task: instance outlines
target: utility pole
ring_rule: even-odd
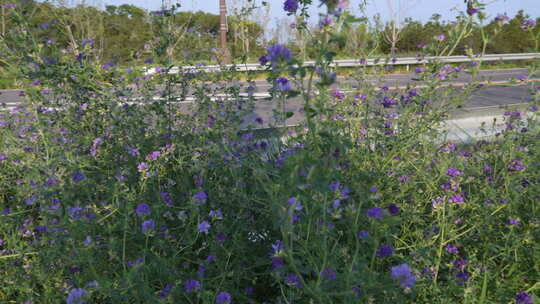
[[[227,33],[228,29],[227,20],[227,15],[226,0],[220,0],[220,35],[221,47],[223,54],[223,63],[226,64],[231,64],[232,62],[231,54],[227,45]]]

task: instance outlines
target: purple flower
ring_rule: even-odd
[[[5,154],[1,154],[0,152],[0,163],[1,163],[7,159],[7,155]]]
[[[38,195],[37,194],[33,194],[33,195],[25,199],[26,206],[27,205],[33,205],[36,200],[38,199]]]
[[[331,94],[333,98],[337,99],[342,100],[345,98],[345,94],[343,92],[337,91],[333,91],[335,92],[331,92],[333,93]]]
[[[461,204],[464,203],[464,199],[462,195],[458,194],[454,194],[456,195],[452,195],[449,201],[453,203]]]
[[[532,298],[527,292],[523,291],[517,293],[515,300],[516,300],[516,304],[533,304],[532,299]]]
[[[267,64],[269,60],[267,56],[263,56],[259,58],[259,61],[260,65],[264,65],[263,66]]]
[[[520,160],[514,160],[510,162],[508,166],[508,171],[511,172],[521,171],[525,170],[526,167],[525,166]]]
[[[71,217],[75,219],[80,219],[82,217],[83,209],[82,207],[78,206],[74,206],[69,209],[68,212]]]
[[[86,179],[86,175],[84,173],[77,171],[72,174],[72,181],[76,183],[77,183]]]
[[[355,286],[353,288],[352,286],[353,293],[356,295],[354,296],[360,297],[362,293],[362,290],[360,286]]]
[[[457,145],[455,144],[450,144],[442,146],[440,150],[443,152],[451,152],[456,150],[457,149]]]
[[[149,205],[145,203],[140,203],[136,208],[136,212],[137,216],[141,217],[145,216],[149,216],[151,212]]]
[[[290,274],[289,274],[285,280],[285,284],[297,288],[302,288],[303,286],[301,281],[298,275],[292,273]]]
[[[203,185],[204,181],[205,180],[201,177],[196,177],[195,179],[195,183],[194,181],[196,187],[201,187]]]
[[[168,205],[166,206],[172,207],[174,202],[173,201],[170,195],[170,193],[163,191],[161,192],[160,193],[161,199]]]
[[[360,231],[359,233],[358,231],[357,238],[360,239],[365,239],[369,237],[370,236],[369,232],[365,231]]]
[[[201,285],[199,281],[195,280],[187,280],[185,281],[184,282],[184,290],[189,293],[195,292],[201,290]]]
[[[125,177],[120,173],[116,173],[114,176],[117,180],[121,182],[125,180]]]
[[[284,260],[281,258],[273,257],[272,260],[272,269],[275,269],[273,270],[283,267],[285,265]]]
[[[322,277],[323,277],[328,280],[332,280],[336,279],[337,275],[335,268],[331,267],[327,267],[329,268],[325,268],[321,273]]]
[[[374,219],[378,221],[382,220],[383,215],[383,211],[381,208],[377,207],[374,207],[367,210],[367,216],[372,219]]]
[[[93,46],[94,42],[94,40],[90,39],[83,39],[82,42],[82,46],[83,48],[87,45]]]
[[[197,275],[199,278],[203,278],[205,274],[206,270],[207,272],[207,267],[206,267],[202,265],[200,266],[199,267],[197,271]]]
[[[446,39],[446,36],[443,34],[433,37],[438,41],[442,41]]]
[[[303,210],[302,209],[302,205],[298,198],[296,197],[292,197],[287,200],[288,204],[296,210],[299,211]]]
[[[460,258],[454,261],[454,266],[455,268],[461,270],[462,272],[469,263],[468,261],[462,258]]]
[[[397,105],[398,102],[395,100],[387,96],[386,95],[383,99],[382,104],[384,108],[389,108],[393,106],[393,105]]]
[[[324,18],[320,20],[319,25],[319,26],[321,29],[325,27],[330,26],[333,22],[332,18],[331,18],[327,16],[325,17]]]
[[[280,240],[276,240],[276,242],[275,243],[271,245],[273,251],[272,256],[275,257],[279,256],[283,251],[284,250],[284,246],[282,242]]]
[[[532,19],[528,19],[523,22],[520,27],[521,27],[522,30],[528,30],[534,28],[536,25],[536,20]]]
[[[472,7],[467,9],[467,14],[469,15],[473,15],[477,13],[478,13],[478,9]]]
[[[455,168],[449,168],[447,171],[447,175],[452,178],[455,178],[459,176],[463,176],[463,172]]]
[[[222,244],[226,241],[230,239],[223,233],[218,233],[216,236],[216,240],[221,244]]]
[[[292,55],[289,49],[287,48],[283,45],[279,44],[275,44],[267,48],[267,53],[266,60],[271,62],[272,63],[272,67],[275,71],[277,68],[277,66],[280,61],[288,61],[292,59]]]
[[[277,81],[277,86],[279,89],[279,90],[283,92],[290,91],[291,89],[290,83],[289,83],[288,79],[284,77],[280,77]]]
[[[507,224],[511,226],[515,226],[519,225],[519,220],[517,219],[508,219]]]
[[[207,234],[209,233],[209,230],[211,226],[207,221],[203,221],[198,224],[198,228],[199,232]]]
[[[338,180],[337,182],[330,184],[330,190],[334,192],[338,190],[340,187],[341,184]]]
[[[404,183],[408,181],[409,181],[410,177],[407,175],[403,175],[399,177],[398,180],[399,182]]]
[[[90,153],[94,158],[97,154],[97,150],[99,146],[102,142],[103,141],[102,139],[98,137],[99,138],[94,139],[90,152]]]
[[[456,274],[457,281],[456,279],[458,285],[462,285],[468,281],[470,277],[470,273],[466,271],[461,271]]]
[[[217,295],[216,300],[216,304],[227,304],[231,303],[232,299],[232,296],[227,292],[221,292]]]
[[[448,253],[454,254],[458,254],[459,250],[457,246],[453,245],[449,245],[445,248]]]
[[[166,284],[163,288],[163,289],[159,291],[159,298],[163,299],[167,297],[174,286],[170,284]]]
[[[143,162],[139,163],[137,167],[139,172],[142,172],[148,169],[148,164],[146,162]]]
[[[74,288],[69,292],[66,300],[67,304],[81,304],[86,303],[83,298],[84,298],[84,296],[88,294],[88,293],[89,292],[84,289],[80,288]]]
[[[400,212],[400,207],[394,204],[392,204],[387,207],[389,208],[387,208],[390,214],[390,215],[394,216],[398,216]]]
[[[209,212],[209,216],[211,217],[219,220],[223,219],[223,215],[221,209],[216,209],[218,210],[212,210]]]
[[[127,147],[128,153],[133,156],[139,156],[140,154],[139,150],[137,148],[133,147]]]
[[[288,12],[289,13],[295,13],[299,7],[298,2],[297,0],[285,0],[283,7],[284,11]]]
[[[377,250],[377,254],[376,252],[377,257],[382,258],[389,257],[393,255],[393,247],[390,245],[381,245]]]
[[[399,281],[401,287],[406,288],[412,288],[417,280],[416,276],[413,275],[411,270],[408,264],[402,264],[391,268],[391,275],[393,279]]]
[[[143,262],[143,258],[140,257],[134,260],[127,261],[126,263],[128,267],[131,267],[142,264]]]
[[[148,221],[144,221],[141,225],[142,232],[145,234],[150,233],[154,230],[155,226],[155,224],[153,220],[146,220]]]
[[[148,161],[152,161],[156,160],[161,156],[161,152],[159,151],[153,151],[153,152],[146,156],[146,158]]]
[[[199,204],[204,204],[207,200],[208,196],[206,192],[202,191],[198,191],[194,196],[194,200]]]
[[[504,14],[498,14],[495,19],[496,22],[502,23],[506,23],[508,22],[510,18],[506,15],[506,13]]]

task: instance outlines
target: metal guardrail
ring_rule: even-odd
[[[488,54],[481,56],[470,57],[466,56],[437,56],[415,57],[389,58],[379,58],[362,60],[357,59],[335,60],[332,66],[337,67],[357,67],[366,66],[389,65],[407,65],[407,71],[410,65],[414,65],[423,64],[435,61],[446,63],[463,63],[477,61],[507,61],[528,60],[540,58],[540,53],[519,53],[515,54]],[[228,65],[211,65],[189,66],[175,67],[171,69],[169,73],[175,74],[181,70],[190,71],[196,71],[215,72],[233,68],[237,71],[263,71],[266,67],[255,63],[248,64]],[[146,75],[156,74],[156,68],[144,69]],[[306,61],[303,66],[315,66],[315,61]]]

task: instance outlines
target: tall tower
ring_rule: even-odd
[[[230,52],[228,48],[227,41],[227,35],[226,37],[228,30],[227,19],[227,15],[226,0],[220,0],[220,37],[221,47],[223,54],[223,63],[227,64],[231,64],[232,60]]]

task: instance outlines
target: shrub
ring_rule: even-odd
[[[418,72],[418,82],[404,90],[381,89],[365,81],[367,70],[359,69],[357,88],[348,93],[329,89],[334,81],[331,47],[345,47],[336,29],[356,20],[340,10],[337,2],[326,1],[329,12],[321,26],[324,38],[313,47],[319,56],[315,68],[304,67],[282,46],[271,47],[261,63],[267,66],[272,97],[276,104],[273,118],[266,122],[249,115],[256,106],[251,88],[234,85],[234,70],[211,74],[195,71],[168,72],[173,68],[165,50],[175,41],[163,40],[156,51],[156,75],[146,76],[131,71],[124,75],[115,64],[95,61],[91,40],[81,41],[82,49],[68,51],[43,47],[24,29],[26,10],[11,13],[15,26],[1,45],[18,64],[30,104],[0,113],[0,205],[0,275],[2,301],[45,303],[162,303],[389,303],[531,302],[538,292],[540,168],[540,129],[537,121],[539,96],[537,92],[528,108],[507,112],[504,130],[492,138],[460,145],[446,140],[439,124],[476,89],[479,82],[473,81],[462,90],[440,85],[457,74],[458,69],[434,61]],[[435,55],[450,53],[476,21],[474,15],[461,20],[452,31],[429,43],[425,53]],[[300,95],[306,119],[301,125],[287,129],[287,100]],[[190,94],[196,100],[188,106],[174,102],[178,96],[183,100]],[[478,64],[459,67],[476,75]],[[266,133],[256,129],[262,123],[274,127]],[[300,1],[297,13],[305,15],[306,1]],[[163,35],[167,35],[167,14],[163,14]]]

